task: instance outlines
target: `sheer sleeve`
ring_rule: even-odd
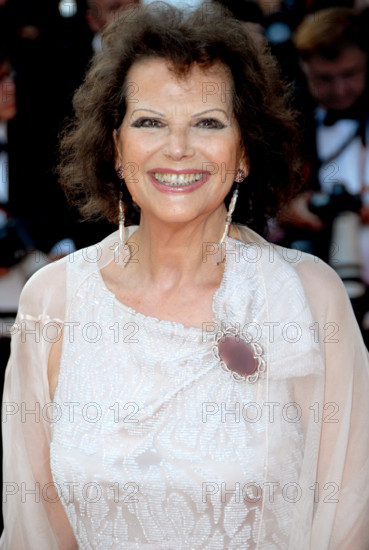
[[[32,277],[23,290],[16,322],[13,328],[11,354],[5,377],[2,418],[4,455],[3,466],[3,502],[4,528],[0,543],[1,550],[71,550],[77,548],[70,526],[53,484],[49,460],[49,447],[51,436],[51,424],[55,418],[55,411],[49,395],[47,372],[48,357],[52,345],[60,336],[60,329],[64,316],[66,295],[65,286],[65,267],[66,261],[62,260],[39,271]]]
[[[319,339],[325,361],[325,383],[323,403],[320,411],[317,404],[311,404],[316,416],[315,420],[322,422],[320,444],[318,458],[314,517],[311,544],[312,549],[318,548],[332,550],[367,550],[369,546],[369,433],[368,425],[369,411],[369,372],[368,353],[365,347],[348,298],[342,282],[330,268],[321,262],[306,261],[298,267],[314,318],[318,320],[315,324],[315,338]]]

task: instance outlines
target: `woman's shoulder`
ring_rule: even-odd
[[[240,224],[237,228],[240,236],[240,239],[244,246],[255,248],[254,256],[264,260],[264,262],[273,263],[278,259],[285,265],[295,270],[298,274],[304,278],[308,277],[318,281],[326,281],[339,286],[343,286],[341,280],[333,269],[321,259],[317,257],[299,250],[287,248],[274,243],[270,242],[254,231]]]
[[[276,247],[281,256],[284,260],[297,276],[302,287],[314,319],[335,323],[341,323],[344,318],[351,318],[354,323],[352,307],[345,287],[341,279],[333,268],[319,258],[310,254],[295,250],[280,247]]]
[[[352,315],[352,308],[348,294],[343,282],[334,269],[319,258],[302,252],[301,257],[294,267],[303,286],[312,308],[320,312],[320,315],[334,320],[340,318],[344,315]]]
[[[35,272],[25,285],[22,291],[19,304],[18,315],[23,316],[41,317],[45,316],[53,318],[59,317],[64,310],[62,303],[65,298],[66,292],[66,280],[67,264],[69,256],[65,257],[47,265]]]
[[[24,287],[20,298],[19,313],[55,318],[62,318],[69,298],[85,278],[105,265],[113,256],[114,245],[118,239],[115,232],[100,242],[72,253],[39,269],[27,282]]]
[[[299,250],[291,249],[269,242],[257,233],[244,226],[239,226],[238,228],[242,242],[247,247],[255,247],[255,251],[251,252],[260,259],[265,275],[271,277],[283,277],[287,278],[294,273],[301,284],[310,303],[314,304],[315,307],[321,311],[325,309],[327,311],[332,306],[338,302],[345,305],[349,304],[347,293],[342,281],[333,268],[317,257]]]
[[[294,267],[300,278],[311,284],[329,284],[335,291],[339,288],[345,290],[345,288],[340,278],[332,267],[319,258],[308,253],[300,252]]]

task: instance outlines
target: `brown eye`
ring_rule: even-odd
[[[199,121],[197,124],[198,127],[208,129],[221,129],[225,128],[225,125],[221,122],[219,120],[210,118],[206,118]]]
[[[159,128],[163,127],[163,123],[160,121],[156,119],[150,118],[140,118],[132,124],[133,127],[138,128]]]

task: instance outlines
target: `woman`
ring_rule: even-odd
[[[119,231],[100,243],[39,271],[24,290],[13,338],[12,358],[7,372],[4,407],[5,472],[4,476],[5,526],[1,549],[137,549],[366,548],[369,540],[367,525],[369,433],[366,429],[369,384],[367,356],[340,280],[326,265],[270,245],[254,232],[291,192],[298,167],[295,124],[271,58],[256,49],[238,22],[213,9],[188,15],[159,3],[129,13],[106,29],[102,48],[75,99],[76,117],[62,141],[61,180],[72,200],[79,200],[84,215],[98,215],[119,221]],[[135,222],[140,211],[139,224],[124,228],[124,219]]]

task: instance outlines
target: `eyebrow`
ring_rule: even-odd
[[[216,108],[212,108],[195,114],[192,117],[192,118],[204,115],[204,114],[215,111],[218,111],[222,113],[229,119],[229,116],[227,112],[222,109]]]
[[[229,115],[222,109],[216,108],[212,108],[195,114],[190,118],[195,118],[199,116],[201,116],[207,113],[217,111],[223,113],[229,120]],[[151,109],[139,108],[141,109],[135,109],[131,114],[130,118],[132,118],[135,113],[139,111],[143,111],[153,113],[159,116],[164,117],[165,117],[165,114]]]
[[[153,113],[163,117],[166,116],[162,113],[154,110],[149,109],[141,108],[140,109],[136,109],[131,113],[131,117],[129,118],[133,118],[132,117],[136,112],[140,111],[144,111]]]

